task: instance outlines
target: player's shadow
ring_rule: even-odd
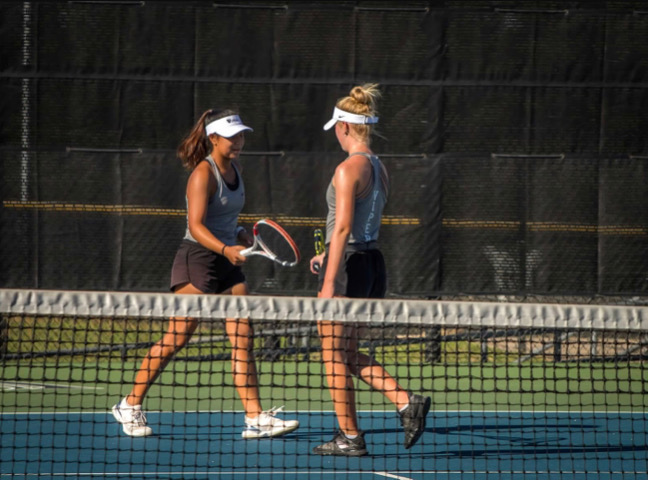
[[[576,426],[570,423],[541,423],[537,425],[521,423],[499,422],[445,427],[427,427],[419,443],[423,446],[416,449],[416,453],[424,458],[493,457],[528,455],[572,455],[581,453],[648,452],[648,444],[640,445],[598,444],[594,445],[584,444],[579,445],[576,437],[584,438],[597,432],[605,431],[605,427],[592,422],[580,423]],[[375,429],[366,431],[367,438],[382,436],[391,439],[402,434],[402,429]],[[385,457],[402,457],[402,452],[386,451]],[[440,441],[434,435],[447,437],[442,444],[444,448],[439,450]]]

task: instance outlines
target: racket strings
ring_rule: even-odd
[[[270,225],[264,224],[258,224],[257,226],[259,239],[279,260],[287,262],[296,262],[299,258],[297,251],[290,240],[284,236],[284,234]]]

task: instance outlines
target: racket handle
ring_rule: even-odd
[[[325,249],[324,244],[324,239],[322,230],[318,228],[314,230],[314,243],[315,251],[316,255],[323,253]],[[321,267],[318,261],[313,264],[313,270],[316,272],[320,272]]]
[[[317,255],[323,253],[325,249],[323,231],[319,228],[314,230],[314,246],[316,254]]]

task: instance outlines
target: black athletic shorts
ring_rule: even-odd
[[[361,251],[346,251],[343,264],[339,270],[335,280],[334,295],[356,298],[384,298],[387,286],[386,269],[383,255],[379,249],[370,249]],[[322,268],[319,274],[319,290],[321,290],[327,266],[328,255],[324,257]]]
[[[240,283],[244,283],[246,279],[240,267],[234,265],[225,257],[210,250],[195,242],[188,240],[183,240],[179,247],[175,257],[172,269],[170,288],[173,291],[180,286],[190,283],[204,293],[220,293]]]

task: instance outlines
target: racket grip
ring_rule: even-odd
[[[316,255],[319,255],[325,251],[324,243],[324,239],[322,230],[318,228],[314,230],[314,243],[315,251]],[[321,267],[318,261],[313,264],[313,270],[320,273]]]

